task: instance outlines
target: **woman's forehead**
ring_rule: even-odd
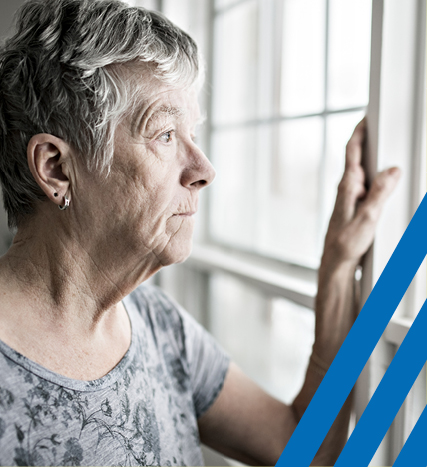
[[[187,121],[193,125],[202,124],[202,119],[198,103],[198,93],[196,87],[186,88],[175,88],[161,87],[157,89],[152,89],[151,95],[141,100],[141,104],[136,106],[135,111],[132,118],[133,126],[138,126],[141,124],[144,126],[168,119],[183,121]]]

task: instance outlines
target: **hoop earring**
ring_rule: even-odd
[[[66,210],[69,206],[70,205],[70,201],[65,195],[64,197],[64,206],[59,205],[58,208],[62,211]]]

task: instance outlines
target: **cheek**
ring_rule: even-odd
[[[189,219],[184,219],[174,215],[177,211],[176,207],[177,203],[176,188],[166,177],[166,180],[157,181],[150,179],[145,185],[143,189],[134,198],[133,205],[130,210],[134,219],[133,227],[143,238],[145,244],[154,250],[159,251],[165,248],[170,241],[182,229],[186,232],[192,231],[192,226],[193,222]],[[181,239],[181,234],[177,236]]]
[[[118,196],[124,199],[123,211],[126,216],[126,212],[135,214],[139,218],[143,217],[144,222],[150,224],[157,223],[164,213],[166,213],[173,197],[171,185],[168,181],[168,177],[160,167],[156,167],[157,163],[155,161],[152,165],[148,166],[142,164],[138,167],[130,168],[123,173],[123,183],[121,183],[122,191]]]
[[[172,215],[178,212],[180,186],[177,167],[167,163],[150,153],[142,154],[128,153],[127,161],[117,166],[117,183],[113,195],[116,199],[115,204],[120,213],[121,223],[127,231],[128,240],[137,246],[141,244],[153,251],[160,252],[166,249],[171,241],[176,247],[183,242],[184,237],[191,238],[193,221],[189,219],[181,219]]]

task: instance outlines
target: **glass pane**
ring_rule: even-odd
[[[210,331],[245,373],[271,394],[286,403],[290,403],[301,388],[314,339],[314,312],[283,298],[269,300],[255,289],[230,276],[219,274],[211,278],[211,304]]]
[[[126,2],[133,6],[141,6],[147,9],[152,10],[157,10],[158,6],[158,4],[157,0],[126,0]]]
[[[162,12],[171,20],[177,25],[185,31],[189,32],[189,33],[194,35],[193,31],[191,31],[191,16],[192,6],[190,0],[180,0],[179,2],[175,0],[162,0]]]
[[[221,124],[251,119],[256,116],[256,83],[258,54],[257,41],[257,1],[248,1],[218,16],[216,20],[214,33],[215,47],[213,71],[214,98],[213,103],[213,120],[215,124]]]
[[[312,263],[317,260],[318,254],[316,247],[318,235],[318,211],[319,207],[318,196],[320,176],[319,172],[323,142],[323,120],[320,116],[311,118],[294,120],[281,123],[276,134],[276,147],[269,171],[259,182],[262,186],[262,206],[258,215],[258,240],[257,245],[260,252],[287,260]],[[256,173],[261,177],[263,173],[259,168]]]
[[[281,101],[282,114],[289,115],[311,113],[316,113],[322,111],[324,107],[324,80],[325,58],[325,0],[284,0],[283,35],[282,76]]]
[[[212,141],[212,161],[217,172],[217,176],[213,185],[210,189],[211,208],[210,213],[210,231],[213,239],[243,248],[253,249],[254,228],[255,182],[254,166],[253,166],[256,135],[252,128],[215,132]]]
[[[325,161],[323,191],[323,214],[321,230],[321,244],[323,240],[335,202],[338,185],[343,173],[345,164],[345,147],[356,125],[364,117],[364,112],[353,112],[330,115],[327,119],[326,160]]]
[[[225,7],[227,7],[234,4],[240,0],[215,0],[215,8],[217,9],[221,9]]]
[[[328,84],[328,106],[334,109],[366,105],[368,101],[369,85],[370,47],[371,18],[372,0],[330,0],[330,30],[329,53]]]

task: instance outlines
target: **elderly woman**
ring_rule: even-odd
[[[7,42],[0,55],[0,174],[9,225],[18,229],[12,246],[0,260],[0,461],[1,465],[202,465],[200,440],[228,455],[247,463],[270,466],[277,460],[353,322],[353,274],[358,261],[371,242],[381,206],[397,181],[397,169],[380,173],[367,194],[360,162],[364,132],[363,123],[357,128],[347,148],[347,163],[325,244],[316,309],[316,338],[303,389],[290,407],[269,396],[240,372],[210,336],[161,290],[141,284],[163,266],[184,261],[189,254],[199,190],[212,182],[215,170],[193,140],[200,116],[196,97],[201,84],[201,67],[196,45],[190,37],[159,14],[112,0],[29,0],[19,12],[16,35]],[[350,406],[347,402],[314,461],[331,465],[345,441]]]

